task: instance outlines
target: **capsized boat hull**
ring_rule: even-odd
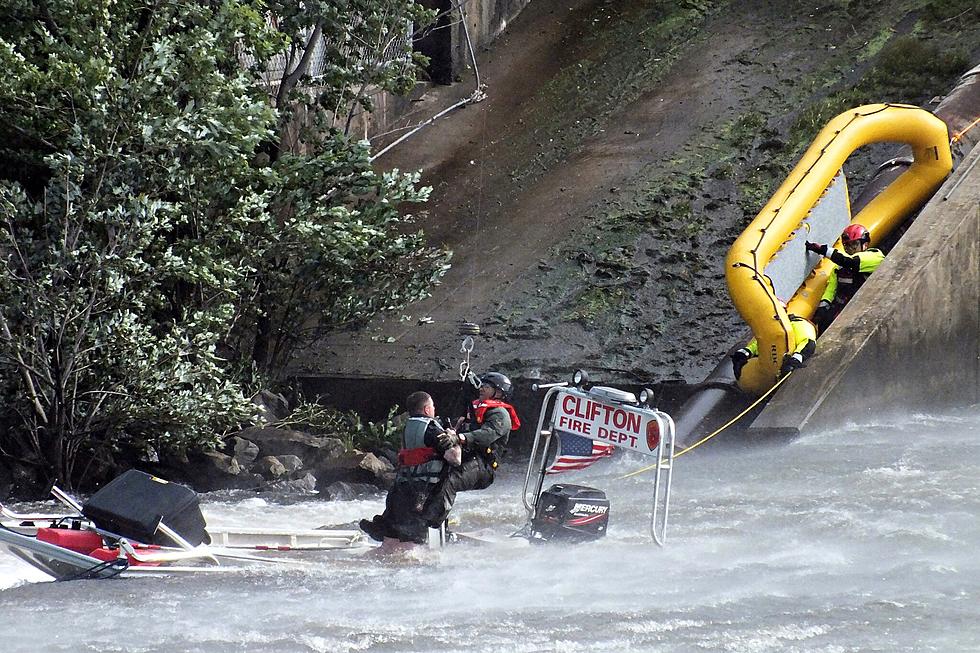
[[[0,528],[0,548],[56,579],[84,576],[90,578],[109,578],[119,575],[123,571],[120,567],[111,565],[102,560],[45,542],[33,537]]]
[[[0,528],[0,551],[5,551],[57,580],[125,578],[186,574],[239,572],[257,563],[288,564],[306,564],[299,561],[271,557],[263,558],[236,553],[230,550],[207,547],[192,551],[165,552],[159,555],[157,560],[147,564],[131,561],[115,565],[108,561],[45,542],[33,537]],[[225,558],[236,563],[224,565],[214,562],[218,558]],[[169,564],[169,561],[180,561],[181,565]]]

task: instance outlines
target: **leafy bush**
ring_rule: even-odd
[[[392,407],[385,419],[375,422],[363,420],[355,411],[343,411],[320,403],[303,401],[292,412],[288,417],[275,423],[279,427],[300,429],[311,433],[339,438],[344,444],[348,451],[356,449],[366,451],[383,448],[398,449],[401,445],[401,437],[404,421],[400,416],[404,412],[397,405]]]
[[[242,391],[242,370],[275,377],[296,347],[325,330],[357,322],[421,296],[447,268],[448,253],[428,247],[403,207],[427,199],[415,176],[373,171],[367,147],[333,126],[339,113],[368,104],[371,91],[409,87],[414,78],[411,57],[381,57],[377,51],[403,36],[411,20],[428,15],[411,0],[363,0],[265,4],[256,0],[177,1],[150,5],[134,0],[106,3],[96,0],[8,1],[0,12],[0,262],[0,454],[40,468],[47,479],[73,488],[120,450],[180,451],[214,445],[221,432],[251,419],[253,409]],[[323,33],[334,82],[314,95],[300,89],[309,72],[306,51]],[[274,95],[262,75],[276,62],[287,63]],[[279,21],[266,22],[267,7],[282,14]],[[330,115],[318,108],[325,97],[333,103]]]

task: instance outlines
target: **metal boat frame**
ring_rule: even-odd
[[[588,390],[563,382],[536,385],[534,389],[548,389],[543,399],[522,493],[522,501],[530,521],[533,517],[542,491],[549,461],[549,452],[556,428],[556,420],[558,416],[556,396],[561,393],[588,400],[606,406],[627,409],[657,423],[660,435],[657,445],[653,447],[632,447],[587,433],[574,433],[581,436],[656,457],[654,486],[651,509],[650,534],[658,545],[665,546],[675,445],[675,429],[673,420],[668,414],[640,403],[632,393],[603,386],[594,386]]]
[[[258,563],[282,565],[309,565],[309,561],[284,558],[275,554],[283,552],[322,551],[368,547],[361,531],[335,529],[282,530],[247,528],[208,528],[213,544],[193,546],[163,522],[159,524],[158,531],[166,535],[176,546],[145,549],[114,533],[98,528],[82,514],[82,505],[58,487],[53,487],[52,495],[73,511],[69,514],[18,513],[0,504],[0,548],[56,579],[125,577],[240,570],[242,563]],[[95,532],[120,550],[118,561],[107,561],[37,539],[38,528],[51,528],[68,522],[71,529]],[[191,563],[192,566],[178,566],[173,563]]]

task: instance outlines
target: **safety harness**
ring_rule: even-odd
[[[869,277],[870,273],[860,268],[854,269],[842,266],[836,270],[838,281],[837,297],[846,302],[851,298]],[[870,249],[865,252],[861,252],[856,255],[861,263],[863,258],[869,258],[877,254],[878,250]],[[867,257],[861,255],[867,253]]]
[[[824,299],[828,299],[840,306],[846,304],[883,260],[884,255],[879,249],[871,248],[852,255],[842,254],[835,249],[830,258],[837,266],[834,271],[836,279],[832,299],[827,295],[832,284],[828,284],[828,291],[825,291]]]

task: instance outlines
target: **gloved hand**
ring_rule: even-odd
[[[782,363],[780,370],[780,376],[784,376],[796,369],[806,367],[801,353],[796,352],[791,354],[789,353],[785,354]]]
[[[733,366],[734,375],[736,379],[739,379],[742,369],[751,356],[751,352],[746,348],[740,348],[731,354],[731,358]]]
[[[437,436],[437,440],[440,450],[444,452],[453,447],[461,444],[461,438],[454,430],[447,430]]]
[[[805,246],[808,251],[816,253],[822,256],[826,256],[828,249],[827,245],[823,244],[818,244],[807,241],[805,244]]]
[[[823,325],[831,308],[831,302],[827,300],[821,300],[815,310],[813,316],[813,322],[818,325]]]
[[[454,446],[447,449],[443,454],[443,459],[449,464],[454,467],[459,467],[462,463],[462,448],[459,446]]]

